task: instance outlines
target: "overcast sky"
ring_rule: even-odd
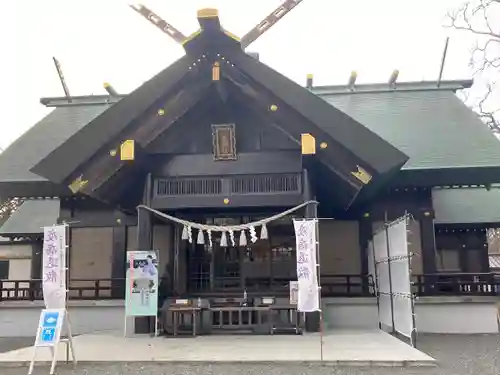
[[[129,92],[184,54],[182,48],[128,7],[129,0],[3,0],[0,15],[0,42],[2,57],[0,61],[0,107],[2,115],[0,123],[0,147],[6,147],[49,111],[39,103],[40,97],[62,96],[63,92],[51,58],[55,55],[60,61],[72,95],[105,94],[102,83],[108,81],[121,93]],[[352,69],[358,71],[358,82],[386,82],[393,69],[400,69],[400,81],[436,80],[446,35],[452,36],[443,79],[470,78],[469,52],[474,39],[463,34],[451,33],[443,28],[446,11],[460,4],[461,0],[305,0],[299,6],[248,49],[260,53],[261,61],[296,81],[304,84],[306,74],[315,73],[315,84],[345,84]],[[196,10],[208,6],[218,8],[223,26],[240,37],[282,2],[280,0],[143,0],[145,4],[187,35],[197,29]]]

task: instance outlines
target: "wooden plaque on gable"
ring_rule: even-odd
[[[215,161],[232,160],[237,160],[236,148],[235,129],[235,124],[218,124],[216,125],[212,125],[213,141],[213,151]]]

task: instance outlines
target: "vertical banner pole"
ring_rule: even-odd
[[[380,316],[380,295],[379,280],[378,271],[379,261],[377,261],[375,253],[376,252],[375,248],[374,235],[373,230],[372,232],[371,249],[373,262],[374,264],[374,270],[375,276],[374,274],[375,281],[374,279],[375,286],[374,284],[376,298],[377,302],[377,308],[379,320],[379,329],[382,329],[382,326]]]
[[[317,218],[314,219],[315,224],[316,250],[315,248],[316,254],[316,274],[318,286],[319,302],[320,338],[320,360],[323,361],[324,332],[323,311],[323,305],[321,291],[321,280],[320,273],[321,275],[320,264],[320,254],[319,231],[319,222]],[[315,211],[315,216],[317,216],[317,207]]]
[[[386,236],[386,242],[387,258],[388,268],[389,290],[390,298],[391,314],[391,318],[392,328],[391,333],[395,333],[395,329],[394,306],[394,299],[393,286],[391,266],[391,255],[389,233],[388,229],[389,227],[387,212],[385,212],[384,228]]]
[[[412,268],[411,264],[413,253],[407,250],[408,255],[407,259],[410,287],[410,296],[408,296],[411,300],[412,326],[413,325],[410,339],[411,341],[411,345],[416,349],[416,326],[415,303],[415,299],[414,294],[412,289],[413,285],[412,278]],[[408,237],[408,234],[410,231],[408,224],[411,217],[406,211],[405,213],[405,226],[407,238],[407,244],[411,244]]]
[[[294,228],[296,236],[297,262],[297,268],[298,302],[297,306],[298,312],[304,313],[308,312],[312,313],[315,312],[319,313],[319,318],[320,358],[323,362],[324,355],[323,351],[324,341],[324,326],[321,293],[319,231],[319,221],[317,217],[317,210],[314,210],[314,217],[297,220],[294,219]]]
[[[67,311],[67,303],[69,298],[70,280],[70,276],[69,272],[70,266],[70,248],[68,239],[70,238],[70,228],[68,224],[64,222],[65,230],[65,239],[64,243],[65,251],[65,267],[66,295],[66,299],[65,306]]]

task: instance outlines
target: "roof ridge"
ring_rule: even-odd
[[[346,85],[319,85],[311,87],[310,90],[317,95],[339,95],[369,93],[403,92],[414,91],[429,91],[433,90],[454,91],[470,88],[473,82],[472,80],[462,79],[457,80],[446,80],[439,83],[436,81],[409,81],[399,82],[393,87],[383,82],[379,82],[356,84],[352,90]],[[72,102],[69,102],[67,97],[42,97],[39,102],[47,107],[76,106],[81,106],[107,104],[114,104],[131,93],[126,94],[112,95],[97,95],[91,94],[71,97]]]

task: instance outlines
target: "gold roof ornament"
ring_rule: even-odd
[[[373,176],[369,173],[363,168],[358,165],[357,166],[357,171],[354,171],[350,173],[365,185],[367,184],[371,181],[372,177]]]
[[[305,134],[301,134],[301,142],[302,154],[305,155],[311,155],[316,154],[316,141],[315,137],[308,133],[303,133]]]
[[[217,61],[216,60],[213,64],[212,69],[212,80],[215,81],[219,81],[220,79],[220,63]]]
[[[80,190],[88,184],[88,180],[83,180],[83,175],[81,175],[73,181],[70,185],[68,185],[69,188],[72,192],[74,194],[78,193]]]
[[[218,10],[214,8],[206,8],[198,10],[197,14],[197,18],[217,18],[219,15]]]
[[[121,144],[120,149],[120,160],[123,161],[133,161],[135,158],[135,141],[133,140],[126,140]]]

